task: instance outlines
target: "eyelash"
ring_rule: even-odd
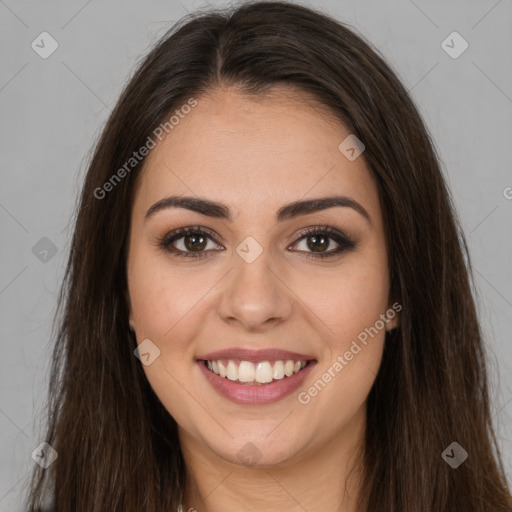
[[[308,228],[302,231],[294,245],[303,239],[313,236],[322,235],[326,235],[340,246],[331,252],[319,253],[305,252],[306,258],[315,259],[335,256],[345,251],[353,249],[356,245],[354,241],[344,234],[339,231],[328,226],[319,226],[312,228]],[[214,235],[208,230],[199,226],[191,226],[177,229],[167,234],[158,241],[158,246],[178,257],[194,257],[192,258],[204,257],[207,251],[188,252],[173,248],[171,244],[175,241],[190,235],[204,235],[208,238],[217,243],[213,237]],[[295,251],[299,253],[304,251]]]

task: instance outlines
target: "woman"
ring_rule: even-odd
[[[221,511],[244,510],[500,512],[511,509],[512,502],[491,422],[484,349],[471,290],[467,249],[429,135],[409,95],[377,51],[344,25],[304,7],[281,2],[256,2],[225,12],[212,12],[185,19],[159,42],[140,66],[123,93],[98,142],[85,179],[60,303],[61,316],[52,367],[47,441],[59,456],[52,465],[35,470],[28,509],[63,511]]]

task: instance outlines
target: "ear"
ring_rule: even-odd
[[[403,308],[399,301],[395,301],[389,304],[387,309],[385,315],[387,319],[386,324],[386,331],[390,331],[396,328],[400,325],[400,312]]]
[[[133,318],[133,312],[130,298],[128,290],[125,290],[125,297],[126,303],[129,313],[129,325],[131,330],[134,331],[135,329],[135,324]]]

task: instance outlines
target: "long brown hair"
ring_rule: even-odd
[[[484,348],[473,297],[470,264],[466,244],[429,135],[407,91],[376,49],[345,25],[311,9],[287,2],[252,2],[237,8],[200,13],[184,18],[163,37],[141,63],[122,94],[96,144],[81,193],[64,281],[59,297],[49,391],[47,441],[58,453],[58,459],[46,469],[35,466],[28,498],[29,511],[110,512],[175,511],[184,494],[185,468],[179,445],[176,424],[152,390],[134,353],[137,341],[128,324],[126,265],[127,239],[134,184],[144,160],[135,164],[104,193],[98,193],[164,119],[191,96],[197,98],[214,88],[235,84],[245,94],[260,95],[275,85],[286,85],[315,94],[366,147],[363,157],[377,180],[389,249],[391,293],[402,306],[400,327],[387,337],[381,368],[368,398],[363,487],[359,498],[361,512],[503,512],[512,508],[512,502],[491,419]],[[440,454],[455,441],[470,455],[456,470],[446,463]]]

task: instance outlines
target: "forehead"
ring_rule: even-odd
[[[370,213],[378,214],[378,198],[375,182],[362,157],[350,162],[337,147],[351,133],[331,111],[308,94],[284,88],[276,88],[265,96],[247,96],[234,89],[221,89],[197,98],[197,105],[181,116],[179,121],[151,152],[144,163],[136,192],[134,209],[146,208],[166,195],[175,194],[199,195],[221,201],[232,206],[235,215],[241,213],[261,215],[262,210],[276,211],[283,203],[305,198],[337,193],[353,196],[365,204]]]

